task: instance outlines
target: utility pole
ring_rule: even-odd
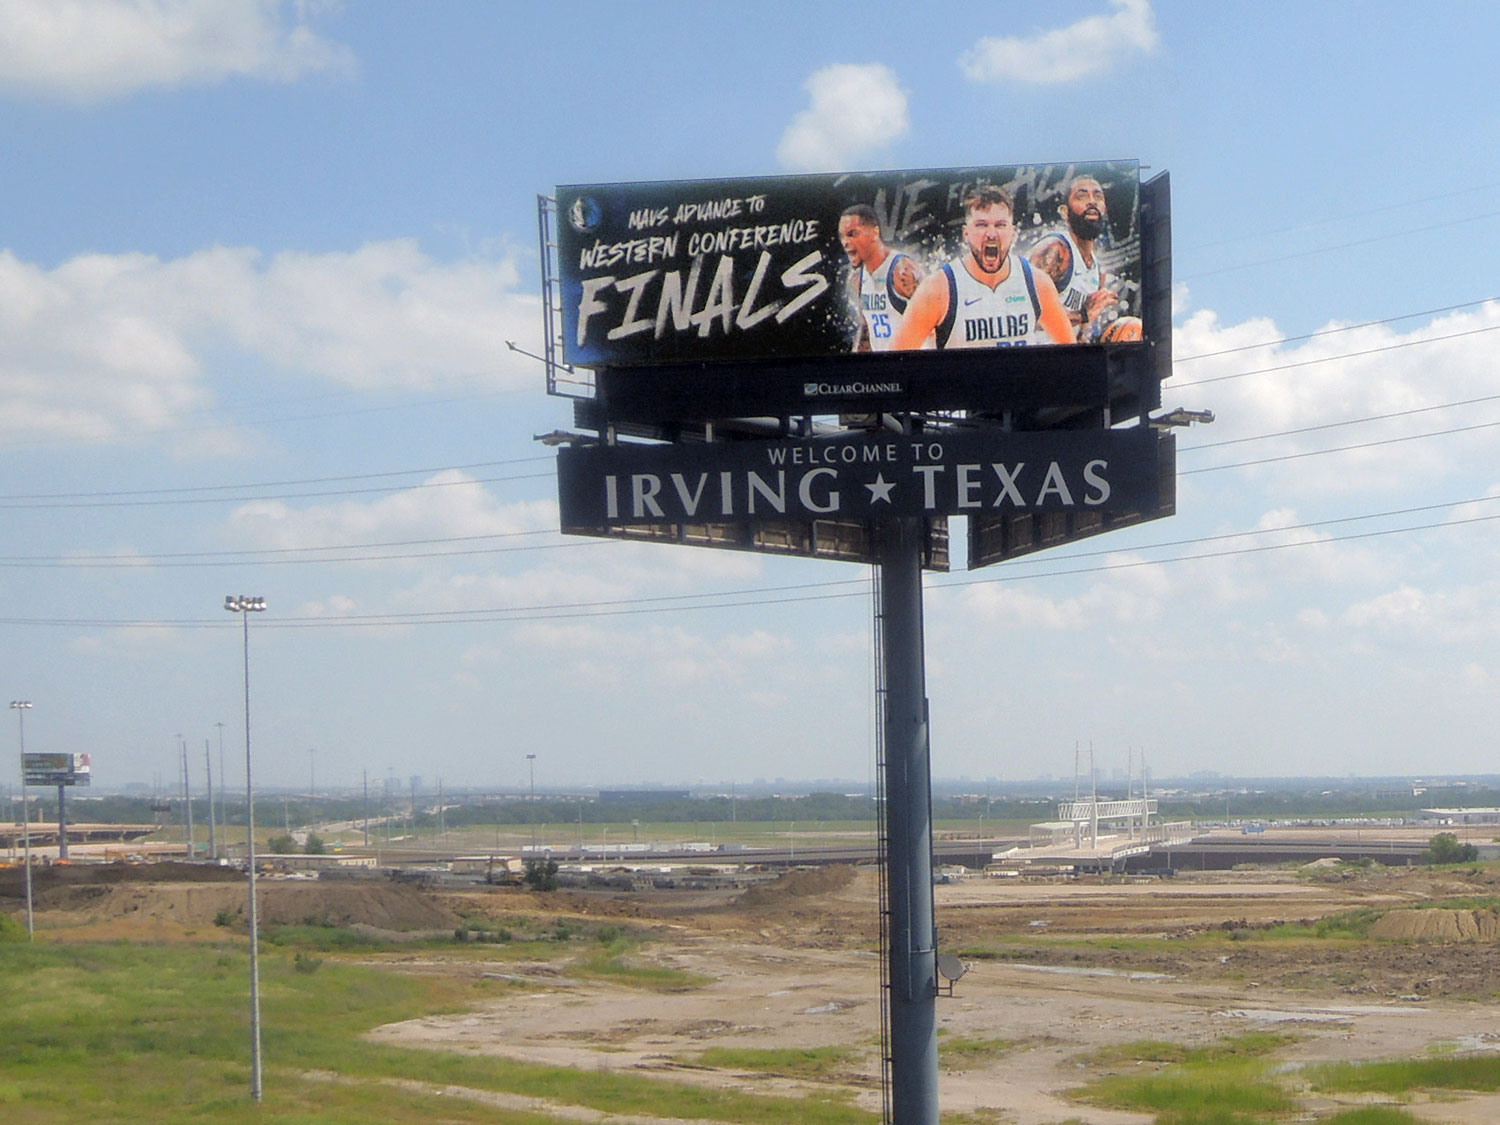
[[[205,738],[205,759],[209,816],[209,850],[210,858],[215,860],[219,859],[216,835],[216,823],[214,803],[212,766],[209,740]]]
[[[185,812],[186,854],[187,861],[191,861],[194,857],[193,835],[194,831],[191,800],[190,779],[187,750],[185,740],[182,735],[178,733],[177,737],[180,745],[181,755]]]
[[[220,773],[219,822],[225,824],[227,830],[226,785],[227,781],[227,773],[225,767],[223,734],[224,722],[217,722],[213,725],[217,728],[218,738],[218,750]]]
[[[536,831],[534,802],[535,798],[534,775],[534,764],[536,757],[536,753],[529,753],[525,756],[528,762],[529,780],[528,816],[531,828],[531,845],[532,855],[536,854]]]

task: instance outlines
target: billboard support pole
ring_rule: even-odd
[[[931,783],[922,614],[922,519],[904,516],[876,527],[881,582],[880,599],[882,656],[885,676],[884,748],[888,853],[887,904],[891,1073],[893,1120],[904,1125],[937,1125],[939,1119],[936,1014],[937,983],[932,865]]]
[[[58,785],[58,823],[59,845],[59,861],[64,861],[68,859],[68,843],[66,823],[65,796],[66,786],[61,781]]]

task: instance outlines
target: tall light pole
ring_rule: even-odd
[[[531,823],[531,849],[534,857],[536,853],[536,831],[534,802],[535,798],[534,777],[534,764],[536,757],[536,753],[528,753],[526,757],[528,762],[529,780],[529,800],[528,804],[529,814],[528,818]]]
[[[241,614],[243,642],[246,790],[247,796],[247,858],[249,902],[251,1056],[251,1095],[257,1103],[262,1102],[262,1070],[258,951],[258,919],[257,912],[252,770],[251,765],[249,653],[248,644],[248,623],[250,613],[266,611],[265,598],[240,595],[226,595],[224,603],[224,610]]]
[[[17,710],[19,744],[21,768],[21,787],[24,849],[26,905],[28,941],[34,939],[33,899],[31,867],[32,863],[29,842],[29,808],[26,787],[25,755],[24,746],[24,710],[32,708],[32,702],[23,700],[10,702],[10,707]]]

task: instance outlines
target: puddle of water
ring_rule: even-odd
[[[1482,1052],[1491,1053],[1500,1052],[1500,1037],[1487,1033],[1481,1033],[1462,1036],[1452,1042],[1456,1051],[1473,1053]]]
[[[1015,963],[1008,967],[1031,971],[1064,975],[1071,975],[1095,977],[1111,977],[1135,980],[1164,980],[1171,979],[1168,974],[1145,971],[1123,970],[1104,968],[1035,965]]]
[[[835,1000],[823,1005],[803,1009],[800,1014],[826,1014],[839,1012],[857,1006],[857,1002]]]
[[[1349,1017],[1357,1015],[1403,1015],[1425,1013],[1427,1009],[1414,1007],[1358,1006],[1339,1006],[1325,1008],[1297,1010],[1259,1009],[1242,1008],[1222,1010],[1214,1014],[1219,1016],[1263,1022],[1289,1022],[1326,1023],[1346,1021]]]

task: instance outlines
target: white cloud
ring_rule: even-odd
[[[1274,324],[1264,319],[1224,326],[1209,309],[1190,315],[1174,332],[1175,375],[1162,391],[1172,403],[1213,409],[1217,419],[1211,427],[1196,427],[1179,441],[1179,470],[1193,470],[1210,465],[1266,461],[1254,468],[1234,471],[1277,486],[1283,496],[1393,493],[1463,472],[1484,461],[1495,440],[1491,429],[1416,440],[1402,440],[1481,421],[1458,409],[1427,410],[1474,398],[1474,388],[1490,384],[1494,342],[1500,331],[1500,303],[1490,302],[1401,332],[1388,324],[1351,328],[1333,322],[1312,338],[1287,343]],[[1349,450],[1320,456],[1289,456],[1345,447]],[[1341,423],[1389,415],[1399,415],[1354,425]],[[1274,441],[1244,440],[1278,434]]]
[[[556,504],[549,500],[500,504],[478,480],[460,470],[445,470],[430,477],[419,487],[402,489],[373,501],[346,501],[298,509],[280,501],[258,501],[239,506],[231,515],[230,535],[236,542],[260,549],[308,549],[343,543],[407,542],[468,536],[500,536],[532,531],[556,529]],[[415,544],[410,550],[420,552],[424,547]]]
[[[815,72],[804,85],[810,95],[810,107],[800,112],[786,130],[776,152],[783,165],[798,172],[845,169],[872,151],[877,151],[904,135],[909,129],[907,92],[901,88],[893,70],[881,64],[836,64]]]
[[[228,346],[252,358],[356,388],[429,389],[456,379],[481,380],[497,390],[535,384],[535,366],[505,349],[506,338],[530,340],[539,329],[538,300],[519,290],[519,270],[509,258],[440,263],[426,256],[412,239],[366,245],[349,253],[282,253],[266,261],[251,249],[210,248],[170,262],[142,254],[80,256],[49,271],[0,250],[0,434],[105,442],[170,428],[213,404],[204,382],[205,354]]]
[[[128,96],[145,88],[213,84],[236,76],[286,82],[315,71],[348,71],[354,65],[351,51],[316,34],[308,24],[309,4],[296,4],[297,13],[289,16],[285,0],[6,0],[0,7],[0,89],[69,101],[90,102]],[[329,8],[326,2],[311,8]]]
[[[1039,84],[1063,84],[1107,72],[1118,58],[1136,52],[1150,52],[1158,41],[1150,0],[1110,0],[1113,14],[1092,16],[1070,25],[1025,36],[984,37],[959,58],[959,67],[968,79],[978,82],[1015,82]]]
[[[1128,565],[1096,581],[1080,595],[1055,597],[1017,581],[980,581],[958,588],[957,601],[963,611],[960,616],[968,621],[1069,632],[1098,626],[1156,621],[1163,615],[1172,585],[1160,565]],[[1104,566],[1142,563],[1135,555],[1117,554],[1105,558]]]

